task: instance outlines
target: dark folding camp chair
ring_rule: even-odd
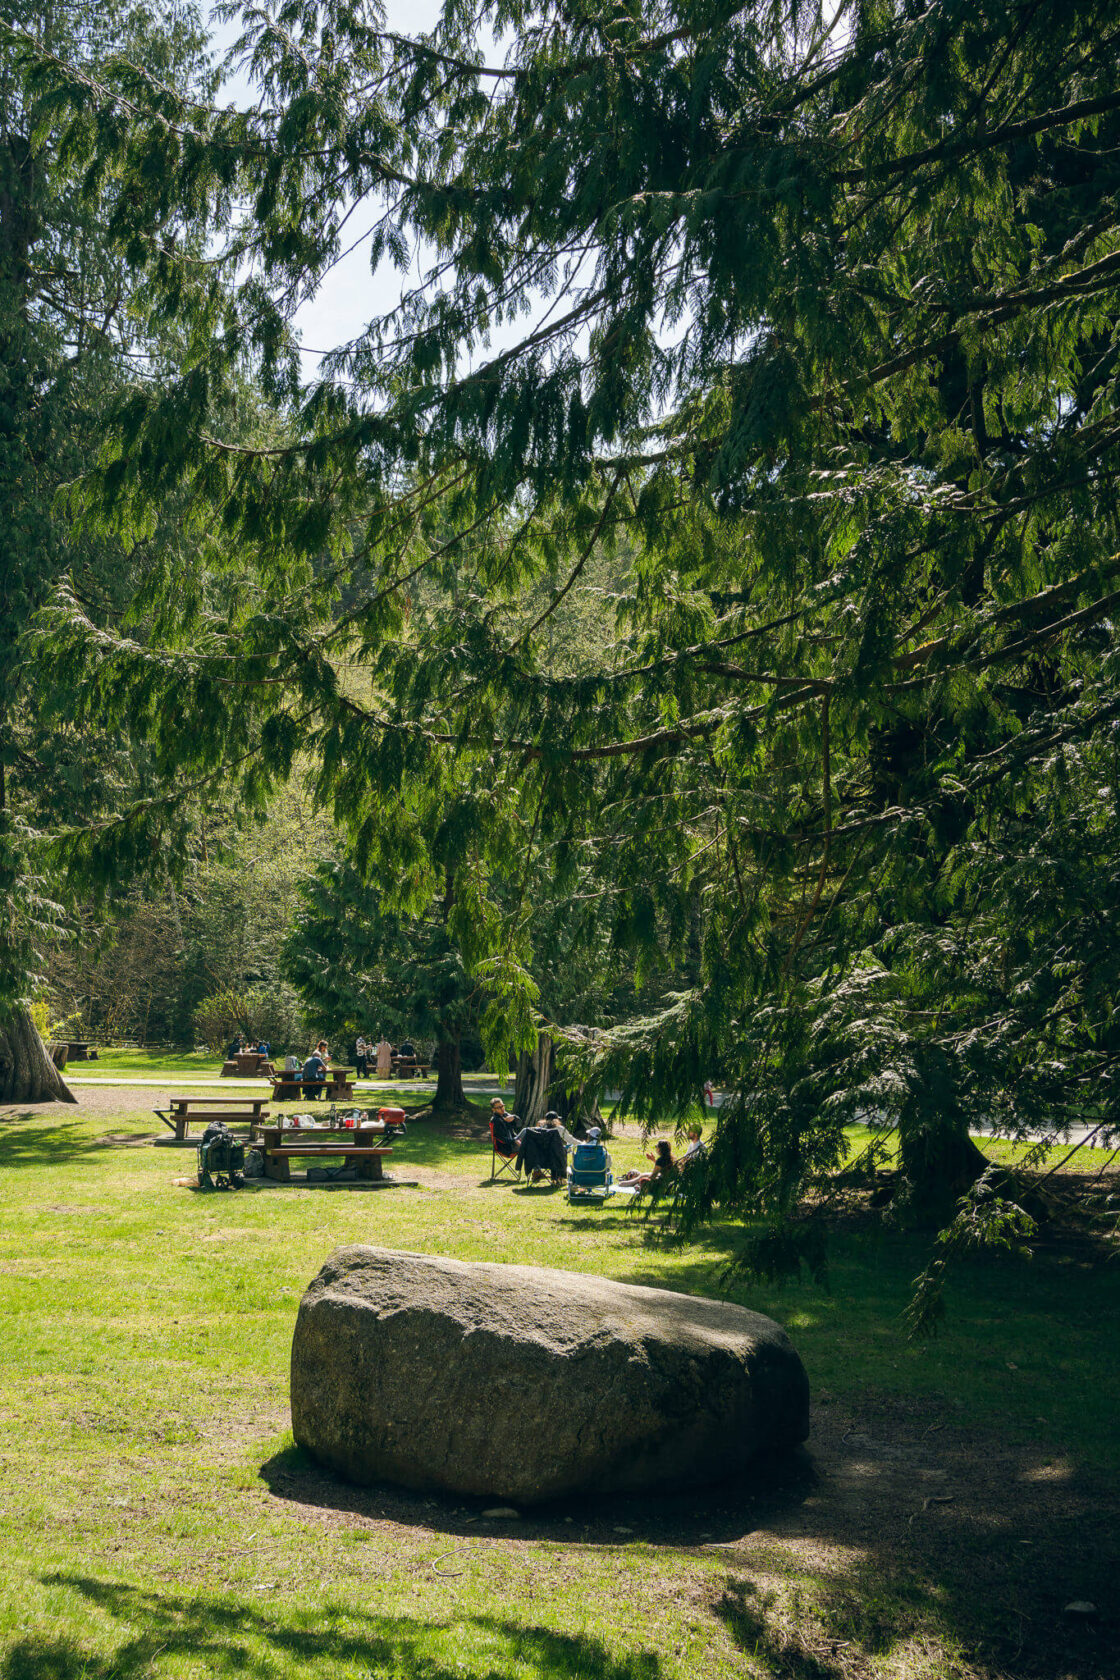
[[[516,1139],[517,1126],[513,1118],[507,1116],[491,1117],[489,1124],[492,1146],[492,1159],[491,1182],[507,1173],[512,1178],[518,1176],[518,1155]]]

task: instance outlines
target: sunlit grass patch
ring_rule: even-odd
[[[146,1680],[181,1675],[380,1676],[642,1680],[807,1673],[841,1637],[881,1674],[923,1674],[914,1652],[935,1652],[953,1673],[960,1610],[892,1575],[874,1588],[854,1576],[841,1602],[816,1572],[801,1570],[803,1646],[795,1646],[789,1582],[734,1615],[720,1608],[750,1571],[695,1533],[674,1539],[615,1532],[609,1502],[594,1534],[581,1514],[548,1532],[527,1522],[498,1537],[436,1500],[403,1522],[371,1506],[354,1515],[300,1491],[309,1471],[288,1433],[288,1363],[295,1312],[306,1284],[335,1246],[347,1241],[568,1269],[716,1296],[741,1228],[720,1221],[683,1248],[619,1207],[570,1208],[562,1192],[491,1182],[487,1142],[416,1122],[387,1164],[419,1187],[367,1193],[266,1185],[207,1197],[173,1183],[194,1164],[191,1150],[118,1147],[100,1140],[151,1128],[146,1108],[124,1093],[120,1115],[19,1118],[0,1127],[0,1449],[4,1470],[0,1537],[9,1573],[0,1618],[2,1680]],[[831,1294],[806,1280],[785,1289],[737,1286],[732,1297],[777,1317],[792,1332],[818,1396],[859,1409],[870,1396],[930,1407],[934,1416],[994,1420],[1005,1440],[1047,1439],[1053,1475],[1114,1467],[1118,1455],[1108,1397],[1117,1379],[1116,1278],[1076,1263],[984,1264],[955,1274],[946,1333],[931,1345],[907,1345],[899,1318],[926,1241],[872,1227],[834,1234]],[[616,1171],[642,1159],[643,1140],[631,1127],[611,1142]],[[751,1527],[731,1509],[717,1520],[736,1536]],[[506,1421],[548,1432],[547,1418]]]

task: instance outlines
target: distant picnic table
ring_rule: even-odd
[[[404,1058],[394,1055],[391,1061],[391,1072],[401,1078],[422,1077],[427,1075],[430,1063],[419,1058]]]
[[[243,1051],[224,1063],[221,1070],[221,1077],[232,1077],[249,1078],[273,1075],[275,1070],[270,1057],[261,1052]]]
[[[59,1070],[63,1070],[69,1061],[99,1060],[98,1049],[86,1041],[65,1041],[51,1040],[47,1046],[49,1056],[52,1062]]]

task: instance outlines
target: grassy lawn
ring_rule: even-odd
[[[80,1083],[91,1080],[109,1083],[123,1079],[137,1078],[173,1081],[189,1084],[192,1078],[214,1079],[220,1077],[223,1058],[207,1051],[189,1051],[135,1050],[101,1050],[97,1061],[69,1063],[65,1071],[65,1078]],[[490,1086],[496,1083],[494,1075],[487,1073],[463,1075],[466,1089],[479,1084]],[[405,1092],[425,1088],[420,1081],[405,1081],[400,1088]],[[370,1088],[378,1092],[398,1089],[380,1081],[371,1081]],[[507,1082],[505,1090],[512,1091],[512,1084]],[[240,1082],[229,1079],[226,1084],[233,1085]]]
[[[223,1059],[207,1051],[171,1051],[132,1049],[99,1049],[98,1060],[87,1062],[69,1062],[65,1071],[65,1077],[108,1079],[139,1076],[164,1077],[180,1077],[192,1075],[216,1076],[220,1074]]]
[[[1078,1175],[1110,1171],[1117,1166],[1109,1150],[1088,1147],[1075,1150],[1072,1141],[1047,1146],[1037,1155],[1033,1144],[977,1135],[975,1140],[989,1159],[1003,1165],[1014,1166],[1030,1157],[1035,1171],[1041,1172],[1055,1168],[1062,1172]],[[895,1164],[898,1152],[897,1134],[893,1132],[881,1133],[862,1126],[855,1125],[846,1128],[849,1166],[863,1155],[873,1141],[878,1142],[883,1152],[880,1164],[889,1167]]]
[[[223,1057],[204,1050],[174,1052],[167,1050],[100,1050],[98,1059],[90,1062],[70,1062],[65,1071],[67,1077],[96,1078],[111,1081],[124,1077],[183,1078],[192,1076],[219,1077],[223,1063]],[[491,1081],[492,1076],[466,1075],[467,1083],[479,1076]]]
[[[1120,1457],[1115,1423],[1120,1275],[1069,1254],[962,1269],[951,1284],[948,1329],[933,1345],[906,1346],[897,1319],[926,1249],[917,1238],[855,1228],[834,1242],[831,1295],[810,1284],[734,1294],[785,1323],[804,1357],[817,1403],[811,1451],[877,1476],[901,1511],[897,1546],[805,1461],[755,1489],[718,1488],[695,1501],[614,1501],[535,1514],[514,1525],[481,1520],[480,1505],[344,1487],[303,1461],[287,1431],[288,1355],[299,1295],[333,1247],[348,1241],[602,1273],[620,1279],[715,1295],[733,1231],[718,1227],[690,1250],[666,1248],[624,1210],[569,1210],[561,1195],[487,1183],[490,1149],[415,1124],[390,1166],[420,1186],[372,1192],[253,1185],[237,1194],[202,1196],[172,1182],[193,1167],[192,1152],[129,1144],[154,1128],[144,1105],[124,1091],[119,1116],[46,1113],[0,1121],[1,1539],[8,1581],[0,1600],[0,1676],[5,1680],[120,1680],[180,1676],[314,1676],[316,1680],[653,1680],[750,1674],[788,1680],[1037,1673],[1010,1609],[976,1594],[972,1578],[1009,1547],[999,1524],[961,1529],[953,1544],[910,1553],[969,1496],[915,1494],[910,1465],[936,1465],[938,1441],[996,1443],[1024,1485],[1111,1485]],[[1056,1540],[1057,1602],[1102,1594],[1108,1576],[1086,1583],[1069,1512]],[[1060,1672],[1089,1677],[1097,1648],[1087,1632]],[[612,1145],[617,1171],[641,1157],[636,1134]],[[1031,1570],[1044,1560],[1024,1540],[1012,1569]],[[890,1439],[908,1442],[898,1476]],[[546,1430],[546,1418],[503,1423]]]

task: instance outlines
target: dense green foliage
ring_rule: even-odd
[[[708,1198],[788,1212],[814,1173],[840,1160],[844,1119],[870,1105],[899,1128],[910,1199],[939,1201],[969,1178],[968,1117],[992,1115],[1012,1129],[1117,1114],[1118,899],[1117,406],[1120,245],[1120,26],[1112,0],[709,4],[447,7],[429,40],[387,33],[374,6],[308,2],[246,12],[244,44],[261,96],[252,111],[210,110],[123,62],[108,86],[24,43],[29,82],[65,128],[62,154],[92,182],[123,180],[107,227],[181,337],[168,378],[136,385],[80,502],[91,529],[153,519],[168,494],[186,497],[262,581],[253,610],[165,612],[158,659],[59,602],[48,657],[93,717],[157,716],[160,763],[203,776],[237,762],[251,796],[305,744],[363,875],[389,883],[394,909],[417,914],[453,879],[449,929],[469,971],[488,988],[487,1042],[530,1042],[532,872],[587,909],[587,936],[682,975],[660,1008],[616,1029],[597,1054],[639,1112],[688,1103],[714,1069],[736,1091],[712,1147]],[[303,385],[285,320],[358,228],[372,224],[371,262],[420,260],[422,281]],[[615,588],[596,596],[601,657],[563,664],[549,638],[554,614],[585,590],[591,557],[624,556]],[[275,435],[252,437],[243,398],[246,365],[279,408]],[[165,229],[181,216],[224,253],[201,269]],[[502,63],[483,64],[476,29],[489,21],[509,44]]]
[[[482,1049],[477,1030],[482,1010],[479,988],[466,973],[461,955],[448,937],[444,902],[436,901],[423,916],[401,917],[383,909],[380,888],[363,882],[351,865],[325,863],[300,884],[299,905],[283,949],[283,968],[304,1002],[309,1017],[322,1021],[324,1030],[353,1039],[361,1032],[373,1044],[383,1035],[395,1043],[409,1037],[447,1047],[455,1063],[473,1069],[482,1064]]]
[[[298,884],[320,859],[332,857],[337,847],[331,824],[293,789],[275,801],[266,821],[244,823],[215,797],[184,809],[184,835],[175,876],[158,860],[141,880],[126,880],[98,900],[83,899],[67,908],[73,937],[55,942],[47,951],[43,975],[54,1018],[75,1017],[65,1036],[173,1044],[207,1043],[219,1050],[238,1031],[266,1037],[279,1052],[290,1044],[305,1051],[308,1037],[299,1001],[281,973],[280,949],[298,905]]]
[[[144,730],[75,731],[70,697],[35,656],[30,634],[36,613],[63,583],[89,623],[116,631],[144,626],[144,573],[176,543],[167,521],[156,521],[141,549],[92,531],[76,542],[56,499],[61,487],[93,464],[121,392],[152,366],[160,345],[143,321],[143,282],[103,236],[103,222],[118,193],[114,183],[91,187],[62,155],[41,101],[21,87],[6,52],[0,80],[0,1006],[26,997],[42,953],[43,937],[62,910],[35,854],[35,832],[63,822],[89,821],[121,800],[131,803],[151,791]],[[153,74],[174,78],[180,86],[207,86],[208,70],[200,19],[189,4],[165,6],[157,13],[131,0],[111,0],[95,9],[30,0],[3,0],[0,23],[41,31],[46,44],[88,70],[123,51]]]

